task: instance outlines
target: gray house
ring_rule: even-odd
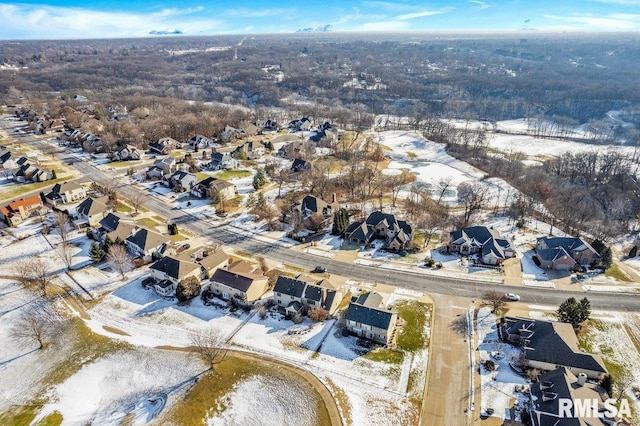
[[[483,226],[473,226],[454,231],[450,233],[450,241],[448,248],[449,252],[464,255],[478,255],[484,264],[493,265],[498,265],[507,259],[515,256],[515,252],[510,241],[502,237],[497,230]]]
[[[351,333],[374,341],[388,346],[392,342],[397,321],[397,313],[393,311],[379,308],[383,298],[378,294],[374,292],[368,292],[358,296],[352,297],[345,319],[345,327]]]

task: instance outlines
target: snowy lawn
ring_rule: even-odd
[[[481,381],[480,385],[482,412],[491,407],[494,411],[493,416],[510,420],[510,409],[514,404],[516,386],[527,384],[526,380],[517,374],[510,368],[509,363],[517,360],[521,350],[499,340],[497,332],[496,315],[491,313],[490,307],[481,307],[477,314],[477,326],[476,330],[479,343],[478,349],[481,362],[491,360],[497,367],[496,371],[491,372],[482,366],[479,366],[481,373]]]

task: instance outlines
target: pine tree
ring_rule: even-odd
[[[558,316],[561,322],[571,323],[574,328],[578,328],[580,324],[589,319],[591,311],[590,301],[586,297],[578,302],[575,298],[571,297],[560,305],[557,311]]]
[[[104,258],[106,253],[105,252],[100,246],[97,242],[93,241],[91,245],[91,248],[89,254],[94,263],[98,263],[102,261]]]
[[[341,235],[348,228],[349,224],[349,215],[348,211],[344,208],[340,208],[334,215],[333,222],[332,235]]]
[[[257,190],[264,186],[266,182],[263,170],[259,169],[254,176],[253,183],[253,188]]]
[[[600,264],[604,269],[608,269],[612,264],[612,253],[610,247],[606,245],[603,241],[599,239],[594,239],[591,244],[594,250],[596,250],[600,256]]]

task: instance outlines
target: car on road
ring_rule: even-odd
[[[512,293],[505,293],[504,298],[510,301],[518,301],[520,300],[520,296],[516,294]]]
[[[315,267],[311,272],[316,273],[325,273],[327,272],[327,268],[324,266],[319,265]]]

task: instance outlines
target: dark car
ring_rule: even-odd
[[[311,271],[314,273],[323,273],[327,272],[327,268],[324,266],[317,266]]]

